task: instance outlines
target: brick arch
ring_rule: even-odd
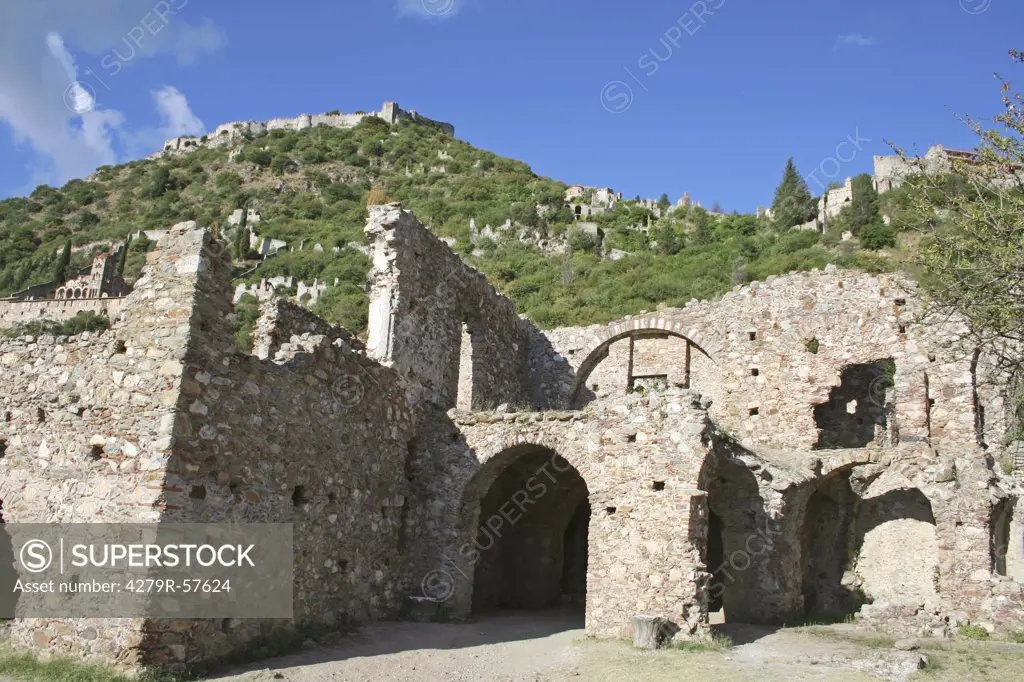
[[[574,404],[580,389],[585,383],[590,374],[605,357],[608,347],[616,341],[634,334],[666,334],[686,340],[707,357],[713,360],[716,349],[711,347],[711,343],[698,329],[689,327],[683,321],[657,316],[633,318],[614,323],[596,333],[591,339],[581,354],[584,359],[576,369],[576,373],[570,394],[570,405]]]

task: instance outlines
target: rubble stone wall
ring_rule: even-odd
[[[875,402],[882,411],[891,410],[888,420],[902,442],[977,443],[979,439],[976,385],[986,383],[983,365],[980,372],[972,349],[956,342],[964,329],[926,316],[910,283],[895,276],[830,271],[794,274],[746,286],[718,300],[631,318],[607,327],[559,329],[548,333],[556,357],[566,360],[576,374],[572,390],[557,396],[561,405],[584,404],[593,397],[590,387],[604,376],[620,377],[607,386],[621,386],[628,358],[618,350],[623,339],[661,334],[668,371],[684,373],[683,354],[669,348],[678,343],[663,336],[689,338],[689,386],[713,400],[711,418],[739,436],[746,446],[813,448],[819,444],[820,426],[815,423],[815,408],[830,403],[842,383],[844,369],[859,364],[871,364],[891,358],[895,363],[895,374],[878,378],[854,406],[849,399],[841,408],[856,411],[863,402]],[[998,442],[1002,399],[998,391],[981,397],[992,406],[988,442]],[[532,365],[542,365],[549,358],[531,358]]]
[[[371,356],[394,368],[409,383],[411,404],[432,403],[447,409],[455,406],[468,391],[473,409],[489,409],[505,403],[529,403],[521,379],[527,346],[520,336],[520,322],[513,303],[496,292],[484,275],[462,263],[458,256],[398,204],[371,208],[367,233],[372,243],[372,261],[368,347]],[[462,343],[465,328],[469,343]],[[460,367],[470,370],[460,377]]]
[[[93,312],[113,318],[118,314],[124,302],[124,298],[95,298],[89,299],[40,300],[30,301],[0,301],[0,327],[9,327],[20,324],[43,320],[59,322],[70,319],[80,312]]]
[[[283,344],[280,363],[238,353],[234,348],[230,296],[230,264],[214,255],[209,234],[188,224],[174,230],[150,256],[145,275],[125,308],[124,321],[105,334],[67,341],[21,339],[4,343],[2,362],[20,370],[4,373],[4,410],[12,419],[0,424],[6,441],[1,492],[8,521],[282,522],[295,524],[295,623],[341,624],[386,618],[399,612],[406,573],[401,551],[405,510],[404,466],[413,423],[397,376],[345,342],[343,330],[298,338],[299,344]],[[58,649],[119,662],[127,667],[144,664],[173,666],[216,658],[288,623],[247,620],[225,629],[219,621],[63,620],[21,620],[13,626],[12,641],[42,650]],[[315,331],[328,331],[321,320]]]

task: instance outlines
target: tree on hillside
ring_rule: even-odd
[[[116,268],[116,274],[122,276],[124,275],[125,269],[130,247],[132,243],[132,238],[130,234],[120,252]]]
[[[671,202],[667,194],[668,193],[663,193],[658,201],[658,205],[663,211],[667,209],[671,206]]]
[[[67,279],[67,269],[70,263],[71,255],[71,241],[66,241],[56,264],[54,272],[54,280],[57,285],[63,284]]]
[[[967,318],[973,339],[1018,372],[1024,371],[1024,355],[1019,351],[1024,340],[1024,98],[1001,78],[1003,111],[988,124],[969,118],[965,121],[979,139],[976,157],[968,159],[950,158],[945,172],[927,172],[923,159],[909,159],[919,170],[901,189],[907,193],[911,209],[904,215],[909,227],[926,233],[919,256],[925,294],[939,307]],[[1024,64],[1024,53],[1011,51],[1012,60]]]
[[[864,247],[870,250],[896,246],[896,229],[884,223],[880,207],[880,198],[875,188],[872,176],[868,174],[861,174],[852,179],[852,201],[832,222],[830,229],[843,232],[848,231],[858,238]]]
[[[814,218],[817,213],[817,208],[806,183],[797,170],[792,156],[787,162],[781,183],[776,190],[772,206],[774,219],[776,227],[780,229],[786,229],[806,223]]]

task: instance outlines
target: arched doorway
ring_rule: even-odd
[[[546,447],[522,446],[503,452],[484,466],[471,488],[472,496],[466,504],[479,506],[475,525],[472,612],[478,614],[499,609],[541,609],[555,607],[577,607],[581,619],[586,596],[587,555],[590,513],[588,488],[580,473],[564,458]]]

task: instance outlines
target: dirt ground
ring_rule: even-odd
[[[1024,662],[1024,645],[977,642],[923,642],[917,651],[893,650],[893,640],[862,632],[848,625],[780,630],[755,626],[723,625],[718,628],[733,640],[734,646],[725,650],[690,652],[672,649],[652,652],[635,650],[624,642],[595,641],[585,637],[578,613],[558,612],[513,612],[490,615],[473,624],[381,623],[330,643],[310,644],[300,653],[231,672],[217,679],[233,682],[260,682],[469,681],[580,680],[604,682],[632,682],[670,680],[786,681],[813,680],[1019,680]],[[925,658],[929,666],[917,671]]]

